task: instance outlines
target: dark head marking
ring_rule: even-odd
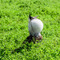
[[[29,18],[30,20],[35,19],[30,15],[32,14],[29,14]]]

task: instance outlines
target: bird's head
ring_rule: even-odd
[[[30,13],[29,16],[29,21],[30,21],[38,17],[39,16],[32,17]]]

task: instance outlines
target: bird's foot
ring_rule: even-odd
[[[36,40],[42,40],[42,36],[38,36],[37,38],[36,36]]]

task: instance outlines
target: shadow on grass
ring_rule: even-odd
[[[28,36],[24,41],[22,44],[22,46],[16,49],[11,52],[12,54],[16,52],[19,53],[17,52],[21,52],[22,54],[22,50],[25,49],[30,50],[31,46],[32,46],[31,43],[32,41],[33,43],[33,41],[32,37]]]
[[[32,36],[28,36],[24,41],[22,44],[22,46],[12,51],[12,53],[18,52],[17,53],[19,52],[24,53],[22,51],[23,49],[27,49],[27,51],[31,50],[32,42],[34,44],[36,42],[38,43],[39,41],[38,40],[36,41],[35,38],[34,40]]]

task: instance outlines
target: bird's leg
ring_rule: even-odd
[[[34,34],[34,38],[33,41],[35,44],[36,38],[36,34]]]
[[[35,35],[33,38],[33,42],[35,43],[36,39]]]

